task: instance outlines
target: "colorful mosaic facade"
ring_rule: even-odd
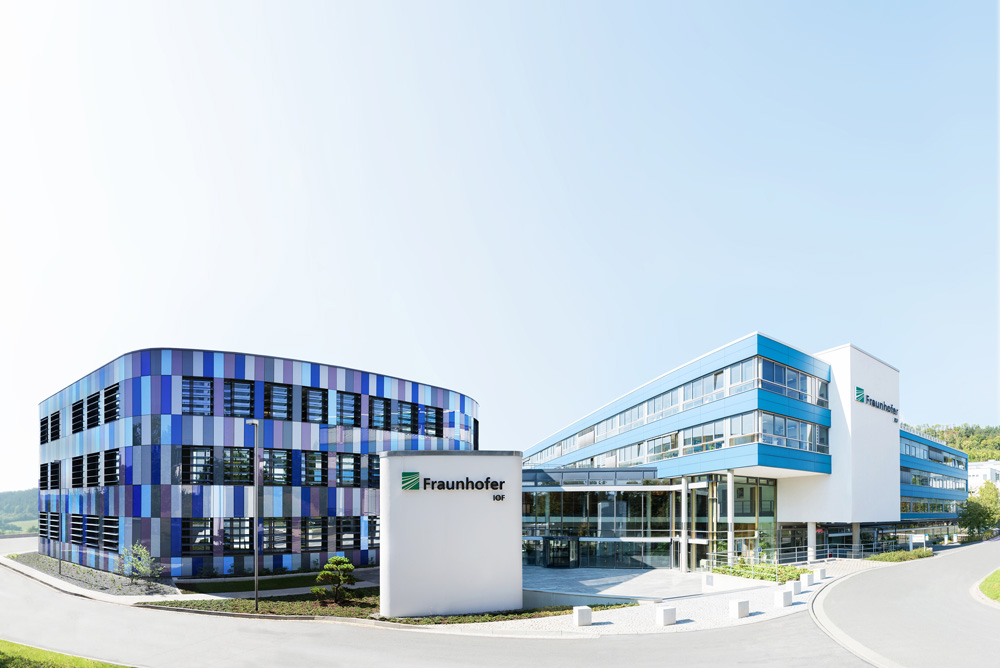
[[[279,358],[210,351],[146,349],[124,355],[40,403],[39,552],[103,570],[115,570],[123,550],[138,540],[175,576],[252,573],[254,488],[252,461],[255,429],[247,420],[259,422],[262,567],[277,572],[321,565],[332,555],[348,556],[356,565],[378,564],[378,452],[390,450],[469,450],[478,448],[478,404],[467,396],[445,389],[352,369]]]

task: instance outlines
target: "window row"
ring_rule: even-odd
[[[829,454],[828,427],[818,425],[760,411],[752,411],[720,420],[706,423],[629,445],[576,462],[571,466],[582,467],[625,467],[643,465],[667,459],[723,448],[755,443],[760,443]]]
[[[120,484],[120,457],[118,449],[71,457],[71,474],[70,487],[77,488],[107,486],[112,486]],[[60,475],[61,463],[57,461],[41,464],[39,470],[39,490],[55,490],[60,488],[62,480]]]
[[[900,453],[903,455],[911,456],[916,458],[940,463],[963,470],[967,470],[967,459],[963,457],[912,440],[901,436],[900,447]]]
[[[906,484],[951,490],[967,491],[967,480],[938,473],[928,472],[905,467],[900,467],[900,480],[901,484]]]
[[[289,420],[327,424],[329,416],[328,390],[301,386],[301,412],[294,417],[293,385],[264,383],[263,414],[264,419]],[[369,402],[368,428],[419,434],[419,404],[403,401],[395,401],[397,411],[393,413],[393,400],[371,396]],[[213,391],[214,378],[183,377],[182,382],[182,415],[214,416]],[[225,417],[253,418],[254,414],[254,381],[227,379],[223,381],[223,409]],[[349,427],[361,427],[361,394],[337,391],[335,405],[337,424]],[[424,436],[443,437],[443,409],[427,406],[424,409]]]
[[[907,497],[901,497],[900,509],[900,513],[957,513],[960,502],[953,500],[931,499]]]
[[[763,389],[817,405],[825,408],[829,407],[828,382],[773,361],[754,356],[679,386],[638,404],[537,452],[523,461],[526,466],[535,466],[643,425],[710,402],[754,389]]]
[[[102,392],[97,392],[72,404],[70,412],[71,422],[71,432],[75,434],[100,425],[103,411],[104,424],[117,420],[120,415],[119,385],[117,383],[103,390],[103,403],[101,399]],[[57,440],[61,437],[60,411],[55,411],[48,416],[40,419],[40,444],[44,444]]]
[[[277,486],[293,485],[293,458],[300,457],[301,469],[301,486],[328,486],[331,460],[335,466],[336,487],[362,487],[362,457],[368,457],[367,482],[368,488],[378,488],[380,483],[380,461],[378,455],[367,455],[273,449],[261,449],[261,466],[262,484]],[[218,463],[214,455],[214,448],[207,446],[182,446],[181,484],[215,484],[215,471]],[[254,484],[253,465],[254,448],[238,447],[224,447],[222,463],[222,484],[249,485]]]
[[[361,549],[361,523],[364,519],[368,524],[368,549],[378,548],[380,544],[380,517],[345,516],[332,518],[324,517],[301,517],[300,552],[330,551],[330,529],[334,532],[334,551],[341,551]],[[181,520],[181,551],[184,556],[211,556],[213,552],[213,518],[192,519]],[[222,520],[222,545],[224,554],[253,553],[253,518],[226,518]],[[292,520],[288,518],[261,518],[261,548],[264,553],[292,553]]]
[[[119,548],[119,529],[120,519],[116,517],[104,517],[96,515],[71,514],[69,518],[69,543],[95,549],[117,552]],[[62,541],[60,515],[56,513],[47,513],[41,512],[39,516],[39,537]]]

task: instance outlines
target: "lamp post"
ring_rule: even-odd
[[[62,545],[62,529],[63,525],[62,520],[62,477],[61,460],[59,460],[58,467],[58,505],[57,514],[59,525],[59,531],[57,543],[58,559],[58,570],[60,577],[62,573],[63,550]],[[48,530],[51,537],[51,526]],[[51,473],[50,480],[51,482]]]
[[[259,473],[260,464],[258,446],[258,432],[259,428],[257,419],[246,420],[246,424],[254,427],[254,444],[253,448],[254,454],[254,474],[253,478],[254,494],[254,570],[255,612],[259,612],[259,519],[260,495],[260,471]]]

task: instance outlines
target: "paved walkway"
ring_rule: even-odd
[[[665,661],[695,668],[725,665],[758,666],[808,666],[812,668],[853,668],[865,665],[822,633],[807,615],[798,614],[748,626],[668,635],[609,636],[596,639],[517,638],[447,635],[325,622],[266,620],[196,615],[118,605],[67,595],[5,568],[0,568],[0,637],[10,641],[131,666],[173,668],[210,665],[214,668],[245,668],[253,666],[325,665],[388,665],[451,668],[474,666],[488,668],[543,664],[555,666],[618,665],[626,661],[630,667],[662,667]]]
[[[978,600],[973,589],[978,582],[1000,566],[1000,540],[940,552],[933,558],[904,563],[875,573],[862,573],[829,587],[816,598],[814,609],[818,621],[838,640],[876,665],[935,668],[957,665],[978,666],[1000,666],[1000,608],[987,605]]]

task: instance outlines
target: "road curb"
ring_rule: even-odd
[[[970,595],[977,601],[989,607],[1000,610],[1000,602],[995,601],[987,596],[981,591],[980,586],[986,579],[996,571],[992,570],[974,584],[970,589]]]
[[[881,668],[905,668],[905,667],[885,657],[857,641],[836,626],[825,612],[822,603],[828,592],[841,583],[854,577],[872,571],[859,571],[843,577],[830,584],[821,591],[810,601],[809,612],[814,622],[825,634],[842,647],[862,660],[871,665]],[[889,566],[897,566],[905,562],[888,563]]]

